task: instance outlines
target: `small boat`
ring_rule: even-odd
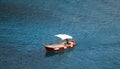
[[[53,44],[49,44],[45,45],[45,48],[47,52],[59,51],[71,48],[76,46],[76,40],[70,40],[72,37],[68,35],[64,34],[59,34],[54,36],[60,37],[63,41],[64,39],[64,41],[57,43]],[[69,36],[69,37],[68,38],[68,36]],[[65,39],[66,39],[66,40],[65,41]]]

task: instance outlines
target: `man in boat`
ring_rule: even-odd
[[[69,39],[66,39],[66,43],[69,44]]]

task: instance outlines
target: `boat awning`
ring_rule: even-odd
[[[61,38],[63,40],[68,39],[72,39],[72,36],[65,34],[58,34],[54,36]]]

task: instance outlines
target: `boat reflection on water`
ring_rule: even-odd
[[[74,47],[64,50],[59,51],[47,52],[45,53],[45,57],[48,57],[58,55],[63,55],[64,53],[68,53],[74,50],[76,48]]]

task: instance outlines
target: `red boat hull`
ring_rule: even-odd
[[[68,45],[70,44],[67,44],[63,47],[61,47],[57,48],[57,49],[46,46],[45,47],[46,51],[49,52],[55,51],[59,51],[71,48],[76,46],[76,40],[71,40],[72,44]]]

